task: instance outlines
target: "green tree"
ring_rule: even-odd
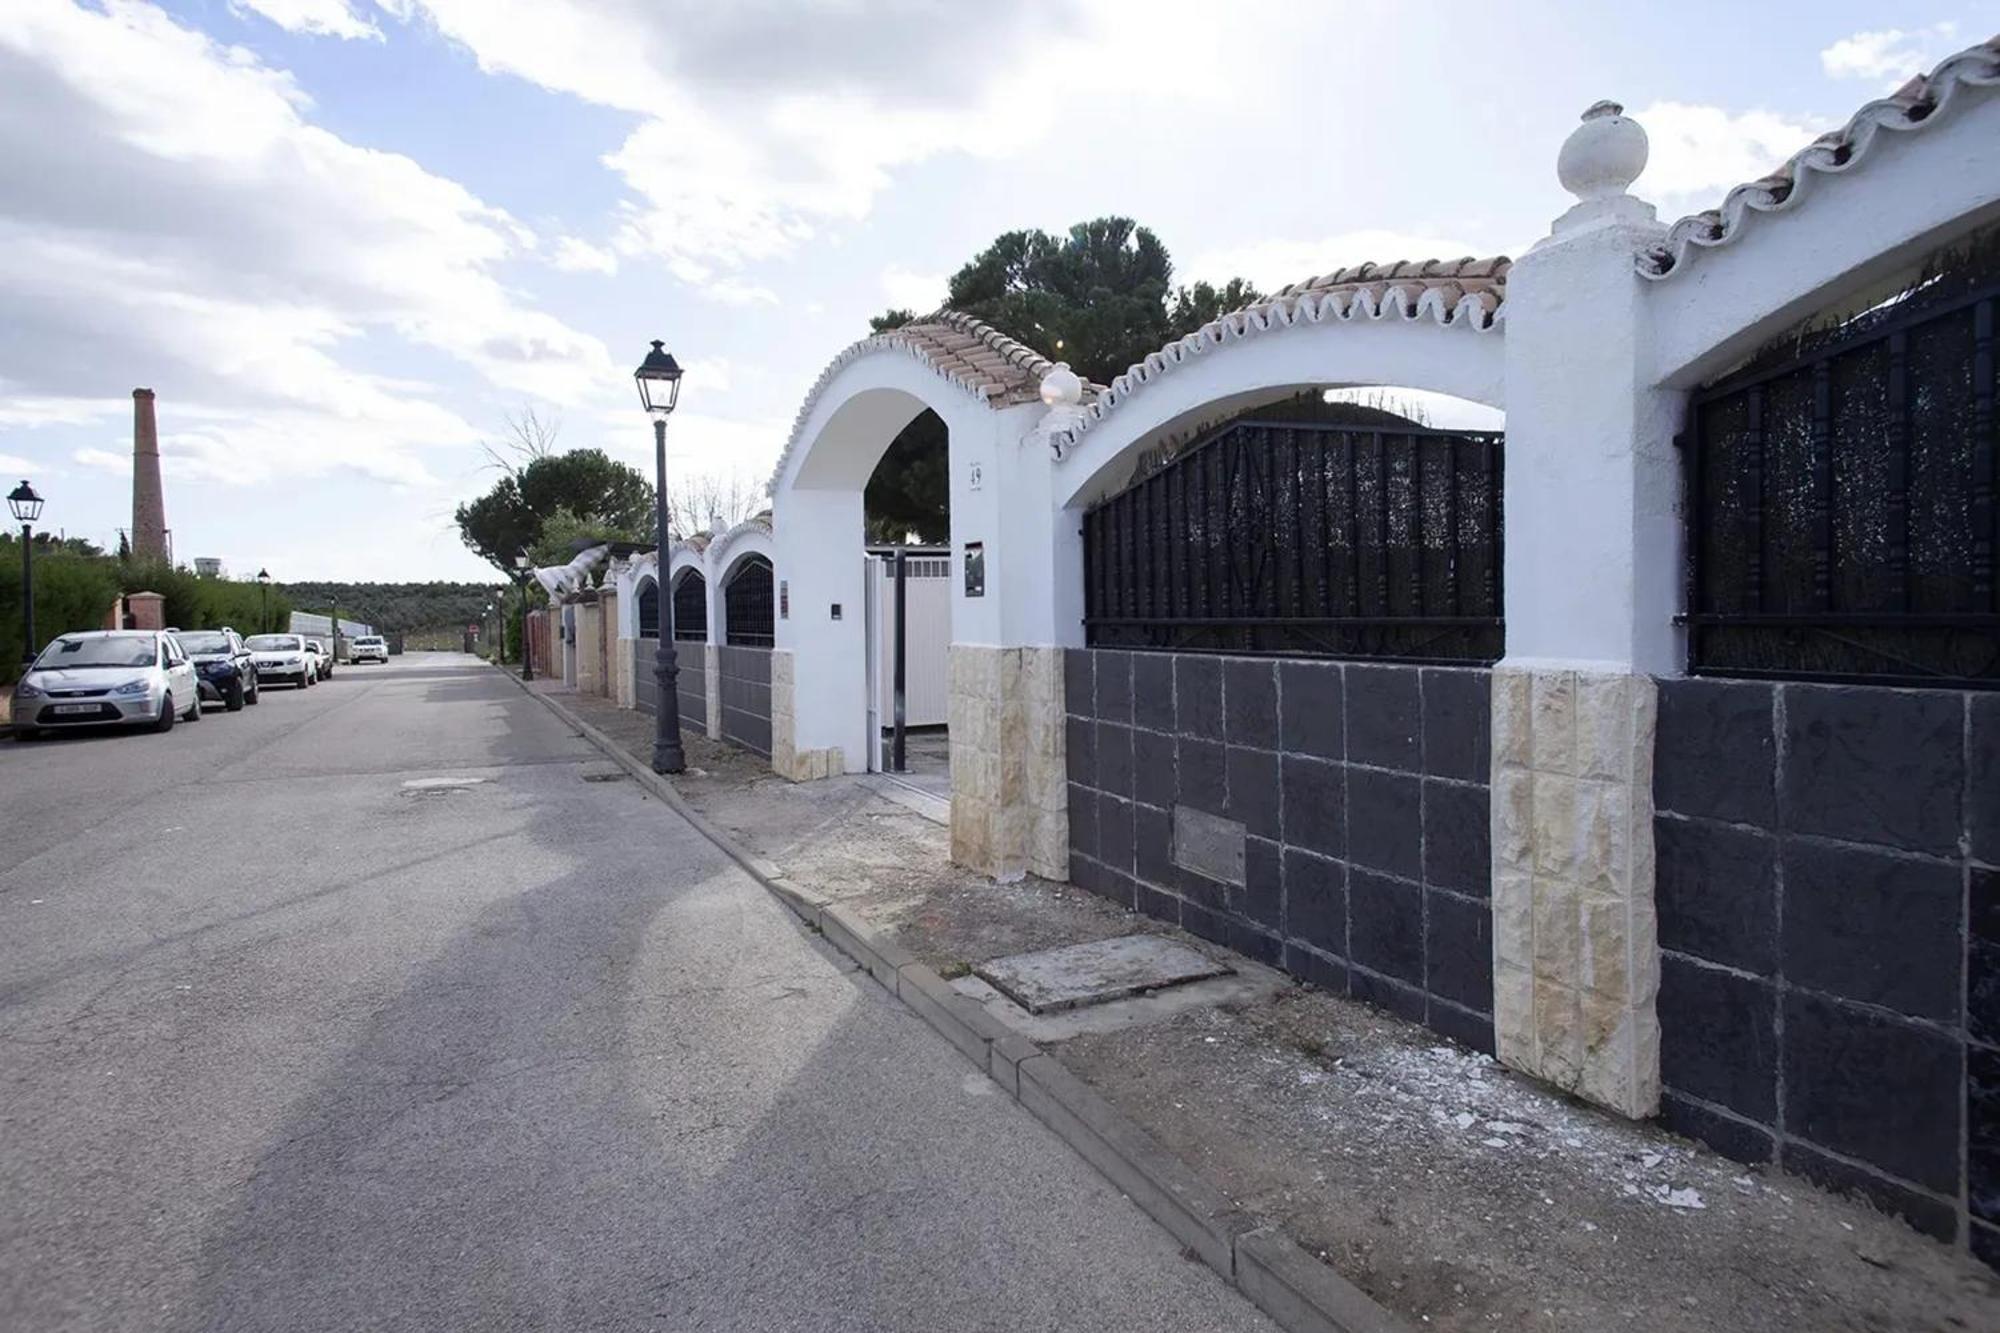
[[[454,517],[465,546],[512,579],[515,555],[542,545],[546,527],[561,513],[567,529],[643,541],[653,520],[654,490],[650,482],[635,469],[594,448],[539,455],[502,478],[484,495],[458,506]]]
[[[69,549],[66,543],[45,542],[36,537],[33,567],[36,616],[34,652],[62,633],[103,628],[120,592],[116,564],[100,553],[93,555]],[[0,533],[0,684],[15,681],[24,649],[21,592],[21,544],[18,537]]]
[[[1109,216],[1075,224],[1062,237],[1036,229],[1005,232],[958,270],[949,281],[947,307],[978,319],[1054,359],[1066,362],[1085,379],[1104,383],[1166,344],[1224,313],[1262,299],[1262,293],[1239,277],[1218,288],[1206,282],[1175,288],[1171,256],[1154,232],[1125,217]],[[870,321],[878,333],[918,318],[907,309],[892,309]]]
[[[949,542],[949,498],[948,433],[944,420],[928,408],[896,437],[870,477],[864,493],[867,536],[871,542],[900,543],[914,537],[917,542],[935,544]]]
[[[1126,217],[1108,216],[1076,224],[1062,237],[1035,229],[1005,232],[958,270],[950,280],[947,308],[975,318],[1056,360],[1065,362],[1086,379],[1104,384],[1161,347],[1225,313],[1256,302],[1264,295],[1241,277],[1217,287],[1205,281],[1175,288],[1170,254],[1154,233]],[[941,420],[928,411],[910,423],[889,447],[868,485],[865,503],[871,539],[898,540],[911,531],[928,541],[948,539],[947,437]],[[914,322],[921,317],[906,309],[891,309],[869,321],[881,333]]]

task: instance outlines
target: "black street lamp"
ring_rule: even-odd
[[[23,665],[31,664],[37,653],[35,632],[32,569],[32,523],[39,518],[44,501],[24,478],[17,488],[8,495],[8,504],[14,518],[22,524],[22,547]]]
[[[634,377],[642,403],[653,419],[656,450],[656,533],[662,612],[655,668],[657,690],[655,742],[652,766],[655,772],[666,774],[684,772],[685,762],[678,712],[677,680],[678,669],[671,615],[671,599],[665,595],[665,576],[669,562],[668,482],[665,439],[667,419],[676,406],[683,371],[673,356],[665,351],[662,342],[656,339]]]
[[[256,576],[256,581],[260,584],[261,590],[262,607],[260,615],[260,632],[269,633],[269,616],[268,612],[269,594],[269,588],[272,581],[267,569],[261,567]]]
[[[525,551],[515,556],[516,579],[520,589],[522,641],[522,681],[533,682],[532,656],[528,623],[529,605],[528,588],[531,559]]]

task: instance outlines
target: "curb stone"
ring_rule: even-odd
[[[784,877],[781,868],[742,845],[689,806],[666,779],[559,702],[498,667],[494,668],[624,769],[753,877],[785,906],[847,955],[1017,1100],[1145,1213],[1288,1333],[1413,1333],[1413,1327],[1274,1228],[1258,1224],[1037,1044],[1001,1023],[902,947],[831,899]]]

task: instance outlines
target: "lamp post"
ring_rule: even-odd
[[[671,618],[671,600],[664,591],[670,551],[666,451],[665,440],[668,417],[676,407],[682,372],[674,357],[665,351],[662,342],[656,339],[634,377],[642,404],[653,420],[656,451],[656,542],[660,573],[662,612],[655,668],[657,690],[655,740],[652,766],[655,772],[666,774],[684,772],[685,760],[679,721],[677,687],[678,667]]]
[[[32,663],[37,653],[37,637],[35,632],[32,569],[32,524],[41,514],[43,499],[24,478],[17,488],[8,495],[8,504],[14,518],[22,524],[22,554],[23,666]]]
[[[531,558],[525,551],[515,557],[514,564],[517,571],[516,577],[520,592],[523,661],[522,666],[522,681],[533,682],[531,643],[527,618],[529,612],[528,587]]]
[[[256,581],[260,584],[261,592],[260,633],[268,633],[270,628],[269,623],[268,605],[269,601],[269,588],[272,581],[267,569],[261,567],[256,576]]]
[[[491,637],[492,621],[494,609],[493,603],[489,601],[485,606],[482,621],[482,627]],[[489,642],[489,652],[495,665],[499,665],[499,656],[497,650]]]

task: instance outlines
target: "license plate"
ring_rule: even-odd
[[[101,705],[84,703],[72,703],[70,704],[56,704],[51,707],[51,713],[68,715],[95,713],[99,711]]]

